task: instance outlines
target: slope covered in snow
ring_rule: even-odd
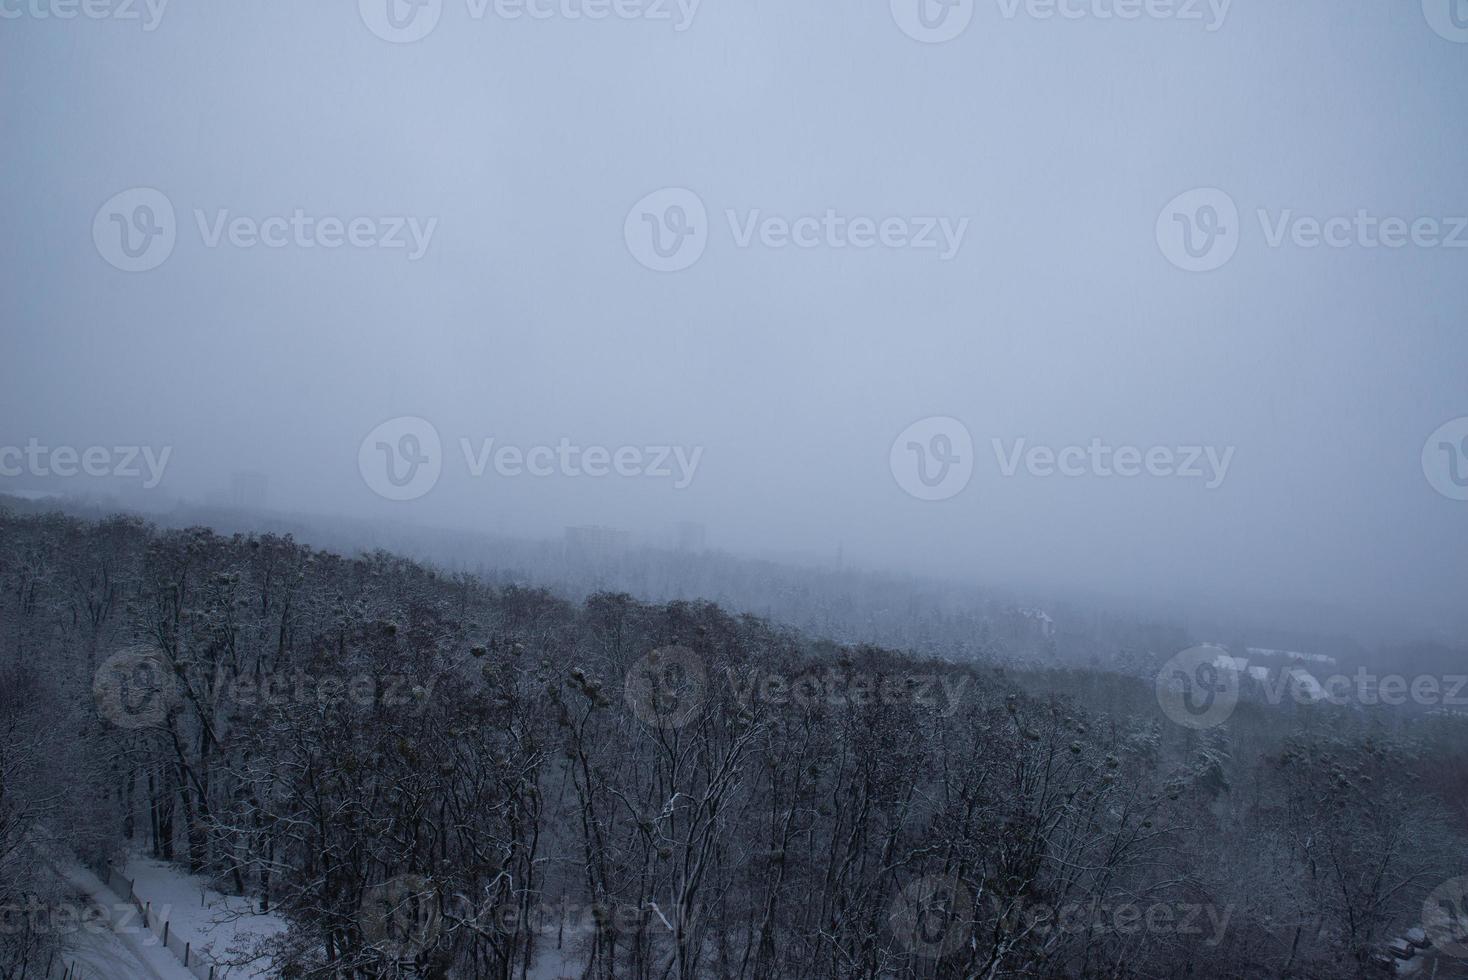
[[[252,980],[271,976],[268,962],[260,960],[247,962],[243,951],[260,939],[285,931],[286,923],[274,914],[259,914],[257,902],[250,898],[224,895],[210,888],[206,877],[194,876],[168,863],[134,855],[123,868],[123,874],[133,881],[135,893],[170,923],[170,934],[178,937],[228,971],[220,970],[231,980]]]

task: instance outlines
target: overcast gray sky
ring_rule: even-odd
[[[719,547],[833,553],[876,567],[1142,593],[1301,599],[1451,618],[1468,576],[1468,421],[1468,319],[1468,145],[1468,2],[1068,0],[838,4],[537,0],[537,18],[469,0],[211,3],[93,0],[72,20],[67,0],[0,0],[0,197],[1,445],[172,449],[156,493],[198,499],[244,469],[267,473],[271,506],[540,534],[583,523],[652,532],[676,520],[703,521]],[[36,465],[13,454],[0,484],[34,484]],[[535,455],[536,477],[513,461],[565,441],[584,455]],[[1136,477],[1109,475],[1128,446]]]

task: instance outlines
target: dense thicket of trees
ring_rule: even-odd
[[[1380,944],[1418,922],[1425,894],[1468,869],[1468,741],[1462,721],[1444,717],[1402,722],[1353,709],[1243,704],[1225,726],[1199,733],[1167,722],[1145,680],[1102,671],[997,668],[822,641],[696,601],[652,605],[604,593],[579,603],[377,553],[351,559],[303,547],[289,538],[158,530],[124,517],[99,522],[0,514],[0,905],[45,894],[56,841],[95,861],[129,841],[257,898],[291,926],[266,952],[286,977],[518,977],[554,958],[591,977],[1372,976]],[[56,936],[0,934],[0,978]],[[1134,651],[1155,665],[1176,651]]]

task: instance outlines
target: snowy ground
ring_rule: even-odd
[[[224,895],[210,888],[207,878],[191,875],[174,865],[133,854],[121,871],[134,882],[135,893],[170,923],[170,931],[220,964],[241,959],[229,950],[242,941],[269,936],[286,929],[284,921],[273,915],[259,915],[254,900]],[[568,936],[566,948],[556,949],[556,931],[553,924],[544,928],[528,980],[576,980],[584,972],[583,936]],[[264,980],[272,976],[268,963],[257,962],[244,966],[231,967],[222,975],[231,980]],[[191,976],[159,942],[154,951],[170,959],[182,978]],[[132,976],[127,973],[110,974],[104,971],[97,976]]]
[[[109,930],[80,929],[73,934],[66,955],[67,961],[80,965],[83,977],[95,980],[197,980],[158,939],[141,926],[140,920],[124,898],[116,895],[88,871],[73,865],[58,866],[58,873],[80,900],[103,910]]]
[[[239,961],[239,944],[283,932],[286,924],[276,916],[258,914],[255,900],[221,894],[209,888],[206,878],[190,875],[175,866],[148,858],[133,856],[121,872],[134,881],[135,893],[170,923],[170,932],[221,965]],[[256,961],[247,965],[232,967],[222,973],[231,980],[262,980],[271,976],[268,962]]]

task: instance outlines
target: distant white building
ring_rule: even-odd
[[[1297,698],[1318,701],[1325,699],[1327,694],[1323,686],[1316,677],[1302,667],[1294,666],[1272,668],[1268,665],[1251,663],[1250,657],[1238,657],[1219,652],[1212,661],[1215,667],[1222,671],[1246,675],[1254,681],[1267,684],[1273,671],[1277,670],[1281,679],[1287,683]],[[1276,655],[1282,652],[1253,648],[1248,648],[1250,654]]]
[[[1055,631],[1055,625],[1052,617],[1044,610],[1032,608],[1018,610],[1021,614],[1035,623],[1045,639],[1053,638]]]
[[[1304,669],[1296,667],[1287,669],[1287,674],[1296,693],[1307,697],[1313,701],[1318,701],[1323,699],[1327,696],[1324,688],[1314,676]]]
[[[1219,669],[1239,673],[1244,672],[1249,663],[1248,659],[1243,657],[1235,657],[1221,652],[1213,658],[1213,665]]]
[[[0,489],[0,496],[7,496],[28,501],[58,500],[62,499],[62,495],[54,492],[22,489]]]
[[[1337,662],[1336,658],[1327,655],[1307,653],[1296,651],[1249,647],[1247,651],[1251,656],[1267,657],[1300,661],[1313,662],[1331,666],[1335,666]]]

